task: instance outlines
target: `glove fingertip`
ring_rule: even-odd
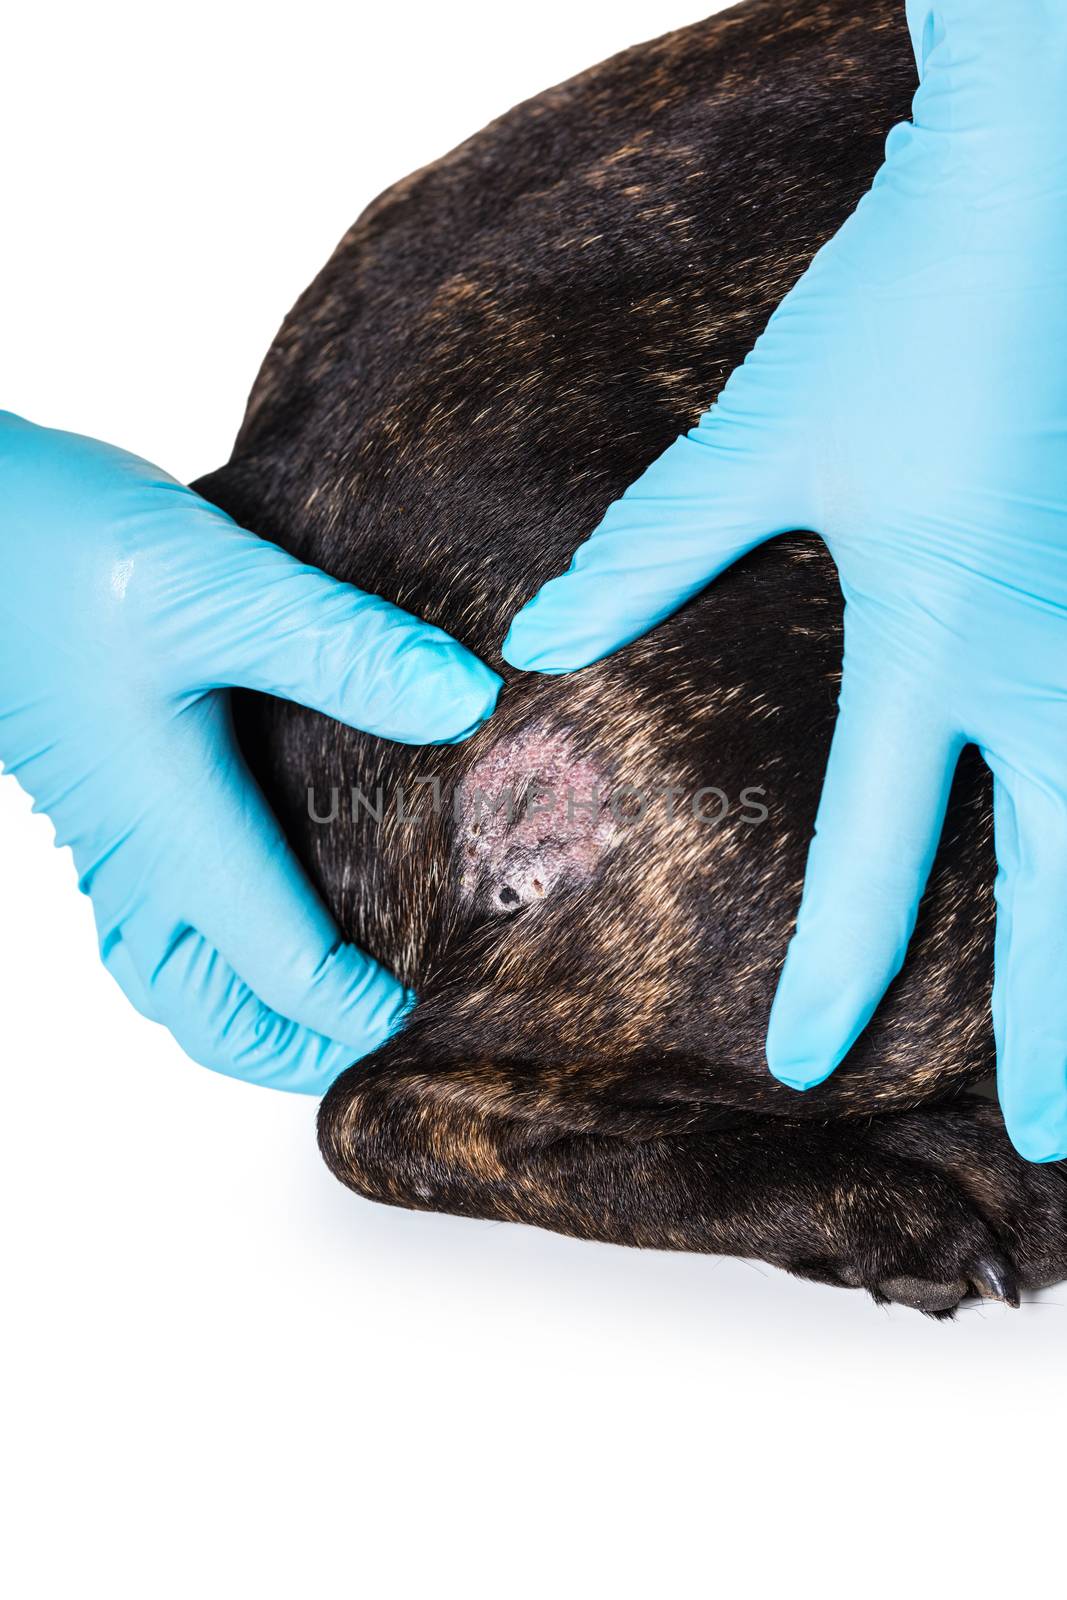
[[[856,1029],[850,1006],[843,1015],[837,1015],[831,996],[826,995],[826,973],[809,971],[804,948],[794,940],[781,977],[770,1015],[766,1041],[766,1062],[771,1075],[784,1086],[799,1092],[806,1092],[827,1080],[836,1070],[847,1051]],[[820,991],[825,999],[820,1003]]]
[[[516,614],[501,646],[501,654],[505,662],[519,670],[534,672],[544,675],[560,675],[586,667],[619,647],[610,640],[590,633],[588,616],[583,619],[579,629],[572,620],[556,617],[546,622],[539,595]]]
[[[462,690],[456,693],[444,718],[444,730],[435,731],[432,742],[440,744],[457,744],[469,738],[494,714],[504,679],[482,663],[475,660],[473,668],[467,672],[467,681]]]
[[[780,1066],[776,1066],[768,1062],[770,1073],[781,1085],[794,1091],[804,1093],[818,1086],[832,1076],[835,1068],[816,1067],[811,1064]]]
[[[1063,1106],[1051,1110],[1035,1111],[1025,1107],[1004,1109],[1005,1125],[1012,1144],[1019,1155],[1030,1164],[1041,1165],[1053,1164],[1067,1159],[1067,1101]]]
[[[117,938],[101,951],[103,965],[118,985],[128,1001],[143,1017],[152,1022],[160,1020],[147,987],[122,940]]]
[[[559,643],[548,644],[523,637],[522,631],[517,631],[513,623],[501,646],[501,656],[506,663],[518,670],[546,675],[560,675],[588,664],[581,660],[559,661]]]
[[[418,647],[407,652],[390,682],[383,681],[379,694],[353,707],[349,720],[352,724],[407,744],[454,744],[471,737],[493,714],[503,682],[502,677],[455,640],[443,636],[421,640]]]

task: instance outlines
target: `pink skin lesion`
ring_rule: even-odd
[[[468,898],[486,894],[490,910],[505,915],[544,900],[559,885],[587,881],[616,834],[609,789],[592,761],[575,753],[568,733],[535,725],[493,748],[475,764],[464,781],[457,825],[457,847],[461,889]]]

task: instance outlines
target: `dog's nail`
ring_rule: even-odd
[[[1016,1309],[1020,1304],[1019,1289],[1014,1271],[1004,1258],[982,1258],[972,1269],[971,1280],[980,1297],[999,1301]]]

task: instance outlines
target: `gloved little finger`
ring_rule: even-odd
[[[151,933],[133,923],[123,931],[123,947],[151,1000],[155,1019],[167,1028],[190,1058],[213,1071],[261,1085],[293,1092],[322,1095],[338,1075],[358,1058],[352,1047],[305,1028],[271,1010],[260,1001],[220,955],[195,929],[186,928],[164,949],[155,948]],[[367,1039],[368,1050],[383,1041]]]
[[[103,964],[132,1006],[149,1021],[158,1022],[159,1018],[146,983],[131,956],[129,949],[120,936],[116,936],[100,940],[100,953]]]
[[[998,1092],[1009,1137],[1023,1158],[1040,1164],[1067,1158],[1067,773],[1064,788],[1015,769],[1005,760],[986,752],[986,758],[995,775],[994,808],[998,867],[993,1016],[997,1047]]]
[[[344,1042],[355,1060],[393,1031],[413,997],[370,955],[345,942],[331,914],[314,889],[279,824],[232,741],[228,741],[228,707],[222,699],[205,710],[207,718],[182,756],[182,765],[197,776],[186,797],[179,840],[167,842],[167,857],[180,859],[180,871],[170,891],[179,900],[183,921],[196,928],[270,1010],[325,1037]]]

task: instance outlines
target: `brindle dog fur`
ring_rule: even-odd
[[[945,1316],[972,1293],[1007,1300],[1067,1276],[1067,1177],[1061,1167],[1030,1167],[1013,1153],[994,1105],[965,1091],[990,1070],[993,877],[989,780],[975,751],[967,752],[906,968],[838,1073],[803,1097],[774,1082],[763,1060],[766,1019],[794,917],[834,718],[841,652],[841,597],[823,544],[802,531],[762,548],[645,638],[582,673],[550,679],[511,671],[498,652],[511,616],[568,558],[617,495],[710,403],[782,297],[871,183],[891,124],[908,116],[915,74],[900,0],[750,0],[732,11],[629,51],[521,106],[370,205],[288,317],[264,363],[230,462],[197,487],[240,521],[309,561],[442,625],[505,675],[499,711],[469,744],[414,750],[363,735],[289,704],[247,697],[236,708],[246,754],[342,929],[419,993],[404,1032],[339,1078],[320,1108],[320,1147],[336,1176],[364,1196],[408,1208],[530,1223],[591,1240],[746,1256]],[[535,795],[534,779],[581,780],[573,821],[489,812],[488,829],[449,797],[489,775]],[[720,789],[730,805],[716,826],[694,819],[689,799],[646,805],[632,791]],[[765,821],[739,800],[759,788]]]

